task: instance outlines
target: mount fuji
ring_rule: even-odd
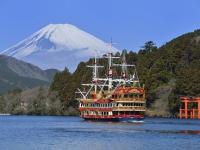
[[[16,58],[30,63],[42,68],[42,69],[46,69],[53,68],[62,70],[64,67],[68,67],[70,71],[74,71],[80,61],[85,61],[89,58],[94,56],[95,54],[102,55],[108,52],[109,50],[108,44],[99,39],[92,35],[70,24],[49,24],[22,41],[15,45],[7,49],[0,52],[2,54],[15,57]],[[113,47],[112,50],[114,52],[120,51]]]

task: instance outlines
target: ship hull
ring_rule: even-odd
[[[109,122],[143,122],[144,118],[144,116],[141,116],[137,117],[139,116],[135,117],[112,117],[108,118],[100,117],[93,117],[95,116],[91,117],[87,117],[89,116],[85,117],[81,116],[81,118],[85,119],[84,120],[90,121],[94,121]]]

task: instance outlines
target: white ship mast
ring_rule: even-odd
[[[123,54],[122,63],[120,64],[115,64],[113,63],[113,59],[118,59],[121,57],[117,57],[113,56],[112,51],[112,40],[110,44],[110,50],[104,58],[107,58],[108,60],[108,77],[106,78],[99,78],[98,75],[98,69],[104,67],[102,66],[98,66],[97,63],[97,56],[95,55],[94,61],[94,65],[88,66],[87,67],[93,68],[93,72],[92,83],[86,84],[81,84],[84,86],[90,86],[88,92],[82,92],[79,88],[77,93],[80,93],[84,99],[87,99],[88,94],[92,91],[93,87],[94,89],[95,96],[103,91],[106,86],[108,90],[108,91],[113,92],[115,91],[117,87],[128,84],[138,84],[139,88],[140,87],[139,78],[138,78],[136,70],[135,65],[131,65],[126,63],[125,54]],[[113,67],[116,67],[119,66],[122,68],[121,76],[122,77],[113,79]],[[127,67],[134,67],[134,73],[133,75],[128,77],[128,74]],[[116,86],[112,86],[114,82]],[[100,89],[98,93],[97,94],[98,88]],[[103,82],[105,83],[102,83]]]
[[[97,94],[98,79],[98,68],[103,68],[103,66],[98,66],[97,63],[97,59],[96,54],[94,60],[94,65],[90,66],[86,66],[92,68],[93,68],[93,75],[92,82],[92,86],[94,86],[95,90],[95,94]]]

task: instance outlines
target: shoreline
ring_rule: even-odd
[[[0,116],[36,116],[40,117],[38,116],[44,117],[42,116],[46,117],[44,116],[49,117],[57,117],[55,116],[60,117],[79,117],[79,115],[37,115],[23,114],[0,114]],[[164,117],[160,116],[145,116],[145,118],[157,118],[157,119],[161,118],[165,119],[163,118],[168,119],[181,119],[178,117],[170,117],[162,116]]]
[[[5,113],[0,113],[0,116],[9,116],[13,114]]]

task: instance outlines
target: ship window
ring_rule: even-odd
[[[116,93],[115,95],[112,95],[113,100],[114,99],[118,98],[117,97]]]
[[[134,96],[132,97],[137,97],[139,95],[136,93],[131,94]]]

